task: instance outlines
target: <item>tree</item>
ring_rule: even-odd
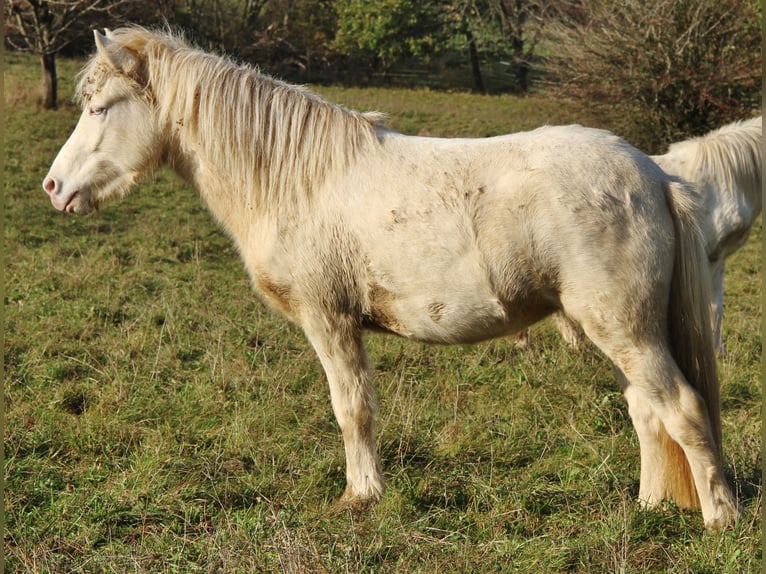
[[[517,91],[522,92],[528,91],[531,63],[541,36],[544,21],[550,2],[546,0],[489,0],[489,10],[499,27],[501,38],[509,44],[512,59]]]
[[[551,0],[451,0],[448,20],[454,30],[454,36],[465,38],[465,46],[458,44],[460,49],[467,49],[473,75],[475,89],[481,92],[485,91],[481,65],[480,51],[485,59],[490,58],[496,61],[510,61],[516,92],[526,92],[529,88],[529,77],[537,48],[542,35],[544,23],[550,12]]]
[[[735,119],[742,119],[760,107],[762,66],[760,0],[590,0],[580,3],[581,10],[573,12],[554,28],[553,53],[546,66],[552,75],[551,90],[560,96],[579,99],[611,121],[614,129],[648,152],[659,153],[671,142],[702,133]]]
[[[259,63],[268,65],[270,70],[279,70],[283,73],[300,73],[305,80],[312,81],[315,68],[326,68],[333,55],[330,45],[336,29],[336,17],[333,0],[271,0],[265,2],[257,23],[250,27],[249,34],[253,41],[242,53]]]
[[[270,0],[174,0],[162,18],[183,30],[201,46],[210,50],[239,54],[249,44],[251,31],[258,26],[260,17],[264,7],[271,3]]]
[[[6,42],[16,49],[33,52],[39,56],[42,69],[42,83],[43,89],[42,106],[47,109],[57,108],[57,87],[56,56],[65,47],[81,32],[82,28],[75,28],[75,25],[86,25],[88,19],[98,16],[103,17],[128,0],[5,0],[4,11],[6,27]]]
[[[481,66],[478,47],[477,36],[474,30],[476,22],[480,20],[478,16],[477,0],[454,0],[450,5],[447,11],[445,20],[448,26],[452,26],[455,35],[464,37],[471,67],[475,91],[482,93],[486,92]]]
[[[442,39],[445,29],[442,21],[441,2],[437,0],[338,0],[335,5],[338,16],[338,25],[334,46],[338,49],[354,56],[368,57],[374,67],[382,67],[385,75],[394,63],[410,56],[424,57],[435,52],[443,45]]]

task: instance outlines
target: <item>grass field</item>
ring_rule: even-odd
[[[33,105],[36,61],[11,54],[5,58],[5,219],[5,556],[7,573],[129,572],[133,573],[396,572],[748,573],[761,571],[761,222],[747,246],[731,260],[726,285],[725,337],[729,353],[721,362],[725,469],[741,503],[742,517],[735,528],[715,535],[705,532],[700,514],[669,508],[643,513],[637,506],[639,446],[609,364],[593,348],[581,353],[568,350],[546,321],[532,330],[533,352],[522,351],[505,339],[470,347],[431,347],[377,335],[367,338],[380,402],[378,440],[389,489],[382,502],[365,512],[331,513],[330,509],[344,487],[343,450],[320,366],[300,331],[270,312],[253,295],[238,256],[191,190],[164,170],[124,201],[90,217],[66,216],[52,209],[39,184],[79,114],[67,101],[78,65],[61,61],[62,108],[43,112]],[[453,136],[483,136],[550,123],[595,123],[562,102],[422,91],[321,88],[326,97],[353,107],[389,112],[391,125],[405,132]]]

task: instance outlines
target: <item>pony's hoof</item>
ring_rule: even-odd
[[[713,517],[705,520],[705,526],[707,531],[712,532],[718,532],[734,526],[739,518],[740,514],[736,507],[733,506],[728,508],[724,511],[717,514]]]
[[[328,513],[332,516],[349,513],[356,513],[367,510],[379,500],[379,496],[362,496],[353,493],[351,489],[347,487],[343,495],[329,506]]]
[[[528,330],[525,330],[513,336],[512,340],[515,348],[518,349],[522,349],[527,351],[531,351],[530,334]]]

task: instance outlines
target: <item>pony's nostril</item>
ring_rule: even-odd
[[[54,195],[58,192],[59,186],[58,181],[51,177],[46,177],[43,183],[43,187],[46,192],[50,195]]]

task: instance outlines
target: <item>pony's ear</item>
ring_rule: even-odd
[[[127,49],[114,40],[110,30],[106,30],[106,35],[102,34],[97,30],[94,30],[94,37],[98,53],[103,57],[118,71],[129,75],[137,69],[138,65],[138,60],[136,56]]]

